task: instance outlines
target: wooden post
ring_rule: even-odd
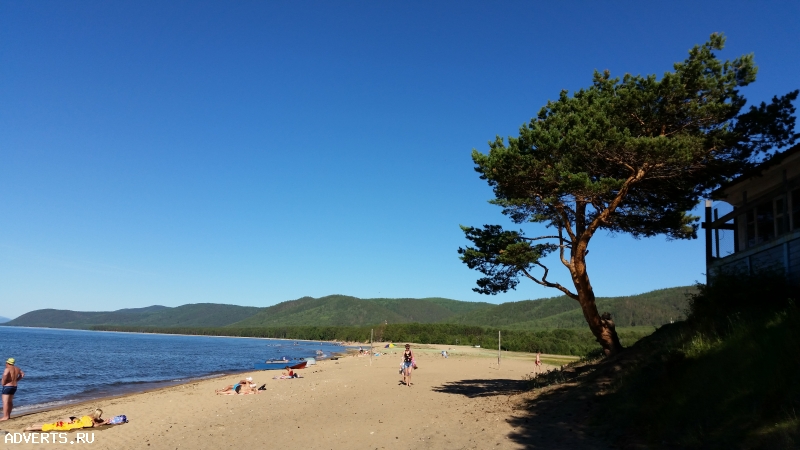
[[[500,365],[501,349],[501,333],[499,329],[498,331],[498,366]]]
[[[721,258],[720,251],[720,245],[719,228],[714,228],[714,234],[715,250],[716,256],[717,258]],[[715,208],[713,210],[713,217],[715,222],[719,219],[718,210],[719,209]]]
[[[707,286],[711,281],[711,272],[709,267],[713,259],[712,225],[712,201],[708,198],[705,202],[705,223],[701,226],[705,227],[706,265]]]

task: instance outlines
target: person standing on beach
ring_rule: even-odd
[[[16,392],[18,381],[24,377],[24,372],[15,365],[15,358],[8,358],[6,361],[6,365],[2,377],[2,392],[3,414],[1,421],[9,420],[11,412],[13,408],[13,397]]]
[[[413,369],[414,356],[410,348],[410,344],[406,344],[404,353],[403,354],[402,364],[403,372],[403,381],[406,385],[410,387],[411,381],[410,383],[412,367]]]

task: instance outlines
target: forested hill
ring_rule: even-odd
[[[188,304],[173,308],[156,305],[144,308],[124,309],[108,312],[83,312],[67,310],[46,309],[33,311],[23,315],[3,325],[20,326],[66,328],[86,328],[96,325],[160,326],[165,327],[176,326],[193,327],[216,326],[225,326],[251,316],[258,312],[263,308],[204,303],[198,304]]]
[[[498,327],[512,329],[573,328],[582,327],[587,325],[577,301],[565,296],[553,297],[553,298],[504,303],[489,309],[475,311],[454,317],[449,321],[454,323]],[[688,305],[688,294],[697,292],[694,286],[686,286],[657,290],[633,296],[611,297],[597,297],[598,311],[611,313],[616,325],[620,327],[661,325],[683,319]]]
[[[285,302],[266,308],[257,314],[233,325],[244,327],[293,326],[317,325],[322,326],[343,326],[370,325],[384,323],[437,323],[446,321],[455,315],[492,308],[496,306],[488,303],[460,301],[442,298],[361,299],[354,297],[339,295],[332,295],[320,298],[305,297],[297,300]]]
[[[564,297],[503,303],[499,305],[481,302],[467,302],[442,298],[364,299],[341,295],[332,295],[319,298],[305,297],[264,308],[204,303],[190,304],[172,308],[158,305],[148,307],[107,312],[83,312],[49,309],[31,311],[3,325],[69,328],[87,328],[98,325],[157,327],[246,327],[251,328],[289,326],[360,326],[387,323],[451,323],[523,330],[549,328],[582,328],[586,325],[577,301]],[[693,287],[679,287],[654,291],[634,296],[598,298],[598,309],[610,312],[618,326],[658,326],[683,318],[687,303],[687,293],[695,291]]]

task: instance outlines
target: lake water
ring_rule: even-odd
[[[9,357],[16,357],[16,364],[26,373],[14,398],[14,412],[19,413],[90,399],[132,392],[214,376],[252,370],[254,363],[284,356],[290,359],[316,356],[316,351],[320,350],[329,355],[333,352],[343,351],[343,347],[334,344],[306,341],[290,341],[265,339],[167,335],[14,327],[0,327],[0,365]]]

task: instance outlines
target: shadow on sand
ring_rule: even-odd
[[[597,398],[591,382],[589,386],[569,380],[564,384],[536,392],[530,391],[530,382],[523,380],[501,379],[472,379],[453,382],[434,388],[435,392],[461,395],[471,398],[485,398],[501,396],[507,396],[513,405],[513,411],[506,421],[514,429],[509,435],[510,440],[526,448],[541,449],[594,450],[607,449],[617,447],[609,445],[609,437],[598,428],[590,425],[591,416],[597,406]]]
[[[525,391],[529,384],[523,380],[497,379],[473,379],[471,380],[462,380],[448,383],[442,386],[436,387],[433,390],[437,392],[463,395],[470,398],[495,396],[500,395],[513,395]]]

